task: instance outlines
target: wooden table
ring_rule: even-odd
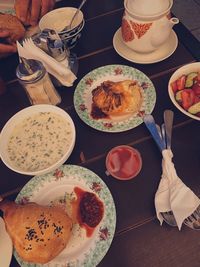
[[[198,121],[190,119],[175,108],[168,97],[168,81],[173,72],[182,65],[200,60],[200,44],[180,22],[174,28],[179,40],[178,46],[174,54],[159,63],[149,64],[135,64],[119,56],[114,49],[112,41],[115,32],[120,26],[124,9],[122,0],[101,1],[88,1],[83,8],[86,22],[82,32],[82,36],[77,45],[73,50],[79,58],[79,67],[77,80],[71,88],[57,88],[63,100],[59,106],[70,114],[77,130],[77,136],[75,148],[67,163],[83,166],[93,171],[101,177],[111,191],[116,206],[117,216],[116,232],[110,249],[98,266],[103,267],[161,267],[189,267],[200,267],[199,233],[184,226],[181,231],[165,224],[161,227],[155,215],[154,198],[161,176],[161,155],[144,124],[131,130],[119,133],[105,133],[89,127],[76,114],[73,103],[73,96],[76,86],[85,74],[96,68],[110,64],[122,64],[136,68],[145,73],[152,81],[156,89],[157,99],[153,114],[154,118],[160,125],[163,121],[163,113],[166,108],[174,111],[174,121],[172,147],[174,155],[174,161],[178,174],[186,185],[190,187],[196,194],[200,195],[199,179],[200,167],[200,150],[199,143],[200,125]],[[105,175],[105,156],[112,147],[122,144],[133,146],[140,151],[143,162],[142,170],[136,178],[125,182],[121,182]],[[7,120],[18,111],[30,105],[24,91],[16,80],[15,69],[18,63],[17,54],[1,60],[0,65],[1,75],[7,83],[7,92],[0,97],[0,130]],[[21,188],[29,181],[31,177],[15,173],[8,168],[0,161],[0,194],[13,200]],[[59,6],[78,6],[78,1],[60,1]],[[13,257],[11,267],[19,266]]]

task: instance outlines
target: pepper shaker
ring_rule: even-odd
[[[16,70],[16,75],[19,81],[22,85],[26,92],[31,104],[33,105],[38,104],[48,104],[57,105],[61,102],[61,98],[50,79],[50,78],[46,70],[41,62],[36,60],[28,59],[21,58],[21,62],[18,66]]]

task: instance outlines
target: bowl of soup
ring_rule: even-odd
[[[15,172],[31,176],[44,174],[54,170],[67,161],[73,150],[75,143],[75,139],[76,135],[74,123],[68,113],[56,106],[43,104],[45,105],[36,105],[23,109],[17,113],[7,121],[0,134],[0,157],[6,166]]]

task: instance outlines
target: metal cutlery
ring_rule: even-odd
[[[146,126],[147,127],[159,148],[161,152],[165,149],[166,146],[164,141],[161,137],[161,133],[158,129],[154,120],[153,116],[149,114],[150,115],[145,115],[143,119]]]
[[[164,124],[166,136],[166,141],[167,149],[171,149],[171,141],[172,133],[173,121],[174,115],[173,111],[169,110],[165,110],[164,113]]]
[[[189,227],[193,229],[194,230],[200,230],[200,206],[198,206],[198,207],[189,217],[184,220],[184,224]]]
[[[169,110],[166,110],[164,113],[164,122],[165,122],[161,127],[155,123],[155,121],[152,115],[145,115],[143,119],[145,124],[150,132],[155,141],[159,148],[161,152],[167,147],[170,148],[171,146],[172,125],[173,123],[173,112]],[[177,224],[172,211],[167,211],[169,212],[162,212],[161,214],[163,218],[164,221],[171,226],[177,226]]]
[[[173,119],[174,115],[172,111],[170,110],[165,110],[164,115],[164,122],[166,134],[166,139],[167,149],[171,149],[171,143],[172,131]],[[184,220],[184,224],[191,228],[195,230],[200,230],[200,205],[189,217]],[[166,212],[162,213],[162,215],[166,222],[171,223],[172,226],[176,226],[177,224],[172,211],[168,211],[170,212]]]
[[[174,113],[170,110],[165,110],[164,113],[164,124],[161,125],[161,127],[155,123],[154,119],[152,115],[145,115],[143,120],[159,148],[161,152],[165,149],[171,149],[172,128],[173,124]],[[200,230],[200,206],[198,206],[198,207],[189,217],[184,220],[184,224],[192,229],[196,230]],[[177,224],[174,216],[172,210],[165,212],[160,213],[162,214],[163,219],[168,225],[173,226],[177,226]]]
[[[161,130],[162,138],[165,142],[165,146],[166,144],[166,134],[165,130],[165,126],[164,122],[161,126]]]
[[[67,31],[71,29],[72,25],[72,24],[74,20],[78,14],[83,5],[85,4],[86,0],[83,0],[77,9],[71,20],[69,25],[65,27],[62,31]]]
[[[161,127],[157,124],[156,123],[156,127],[161,138],[164,142],[165,144],[165,149],[166,147],[166,138],[165,127],[164,122],[161,126]]]
[[[169,110],[165,110],[164,113],[164,124],[162,124],[162,131],[163,137],[166,143],[166,147],[167,149],[171,149],[171,144],[172,130],[174,114],[173,111]],[[177,224],[174,216],[172,211],[167,211],[169,212],[162,212],[161,214],[165,222],[167,223],[171,226],[177,226]]]

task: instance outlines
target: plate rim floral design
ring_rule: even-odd
[[[89,126],[97,130],[105,132],[121,132],[129,130],[134,128],[140,125],[143,121],[142,117],[146,114],[151,114],[154,108],[156,101],[156,91],[152,81],[150,80],[148,76],[141,71],[135,68],[129,66],[117,64],[113,64],[111,65],[101,66],[101,67],[94,69],[88,73],[81,79],[76,87],[74,94],[74,103],[75,109],[79,117],[83,121]],[[128,118],[123,119],[120,121],[115,121],[111,119],[102,119],[96,120],[91,117],[89,109],[86,102],[87,102],[86,95],[92,91],[92,85],[99,82],[97,81],[102,79],[105,75],[105,80],[108,80],[109,75],[112,81],[118,80],[133,79],[137,80],[141,86],[144,100],[141,108],[138,113],[128,116]]]
[[[80,166],[67,164],[69,165],[63,165],[54,171],[47,174],[42,175],[33,177],[22,189],[18,195],[15,201],[18,203],[25,203],[31,201],[31,198],[38,195],[40,191],[40,189],[44,189],[52,183],[54,184],[58,182],[58,187],[65,182],[71,184],[79,182],[83,183],[83,186],[86,186],[100,198],[103,202],[105,207],[104,210],[104,216],[102,220],[99,225],[98,233],[90,238],[94,239],[87,251],[78,256],[75,260],[71,261],[66,260],[66,262],[60,263],[56,262],[56,266],[59,267],[63,266],[70,267],[93,267],[97,265],[103,258],[106,254],[111,245],[114,236],[116,225],[116,210],[113,198],[110,191],[107,186],[101,178],[95,173],[89,169]],[[25,262],[19,257],[14,249],[14,255],[19,264],[23,267],[41,267],[43,266],[48,267],[52,267],[53,261],[43,265]]]

